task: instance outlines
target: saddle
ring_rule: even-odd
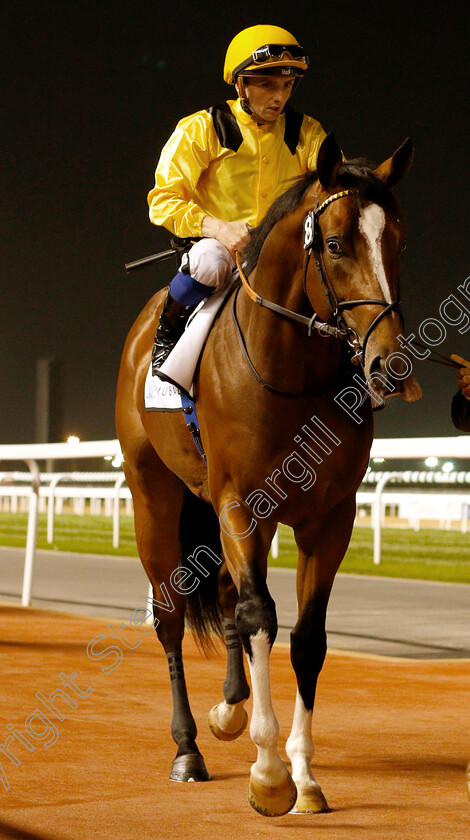
[[[165,379],[152,375],[152,363],[150,363],[144,386],[144,403],[146,411],[162,411],[166,412],[183,411],[184,417],[199,454],[206,460],[201,438],[193,391],[193,381],[194,373],[215,317],[232,292],[234,282],[225,289],[214,293],[197,307],[190,317],[181,337],[161,367],[161,372],[165,375]],[[166,260],[175,256],[178,270],[185,256],[195,242],[199,241],[201,237],[182,238],[174,236],[171,240],[171,249],[130,263],[125,266],[128,273],[154,263]]]
[[[215,317],[232,292],[233,283],[226,288],[213,294],[199,305],[191,315],[181,337],[159,370],[164,375],[164,379],[153,374],[151,361],[146,377],[144,392],[145,411],[183,411],[185,421],[200,455],[206,460],[202,443],[194,398],[193,383],[194,374]],[[178,267],[196,239],[182,239],[176,237],[170,242],[176,257]]]

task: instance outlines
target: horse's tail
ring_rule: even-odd
[[[186,488],[179,524],[179,547],[180,565],[193,569],[200,582],[187,596],[186,613],[187,622],[203,652],[207,655],[216,649],[215,638],[224,636],[222,613],[218,599],[218,574],[222,559],[222,549],[220,539],[220,524],[212,505],[201,500]]]

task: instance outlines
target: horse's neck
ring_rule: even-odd
[[[239,305],[240,321],[250,357],[261,376],[271,385],[279,389],[298,392],[323,392],[339,378],[341,366],[341,351],[340,342],[331,338],[323,338],[316,332],[308,336],[307,327],[288,320],[251,301],[246,294],[241,294]],[[302,266],[289,265],[289,260],[281,259],[276,265],[261,260],[252,278],[255,291],[265,298],[293,311],[311,317],[312,309],[303,290],[302,279]]]

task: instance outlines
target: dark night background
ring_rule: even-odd
[[[365,155],[380,163],[410,134],[416,144],[413,170],[396,190],[408,221],[409,245],[402,264],[402,296],[408,334],[425,318],[438,316],[439,303],[469,276],[468,215],[468,4],[458,1],[448,5],[397,0],[357,3],[340,1],[279,3],[240,0],[235,5],[203,0],[196,3],[138,0],[24,2],[7,0],[0,13],[2,38],[3,150],[0,160],[2,253],[0,262],[2,294],[0,341],[1,377],[0,443],[28,442],[34,439],[34,395],[36,358],[62,359],[64,376],[64,434],[73,432],[83,439],[114,439],[114,393],[121,351],[129,327],[148,298],[173,275],[170,263],[126,277],[123,263],[168,247],[168,234],[148,222],[146,201],[159,151],[179,118],[232,95],[221,76],[225,49],[236,31],[259,22],[275,23],[292,31],[311,55],[310,71],[294,96],[293,106],[318,118],[326,130],[333,130],[347,156]],[[396,399],[377,417],[376,436],[453,435],[449,404],[456,387],[455,371],[418,361],[413,368],[423,386],[424,398],[413,406]],[[447,341],[437,349],[470,356],[470,332],[460,336],[456,327],[448,327]]]

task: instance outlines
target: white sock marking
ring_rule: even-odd
[[[299,691],[297,691],[293,721],[291,732],[286,744],[286,752],[292,764],[292,776],[300,793],[307,793],[312,787],[317,785],[311,770],[311,762],[314,751],[314,746],[311,733],[312,719],[312,711],[306,710]]]
[[[251,675],[253,699],[253,708],[250,726],[250,735],[258,750],[257,762],[251,766],[251,776],[261,783],[275,787],[284,782],[288,774],[284,763],[278,753],[278,739],[279,727],[272,704],[270,683],[269,664],[270,645],[267,633],[260,629],[255,635],[250,636],[250,642],[253,656],[249,662]]]

